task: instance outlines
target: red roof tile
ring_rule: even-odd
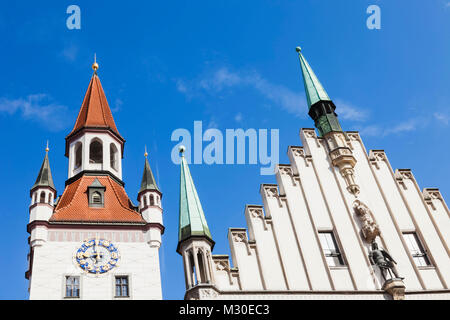
[[[132,204],[127,195],[123,187],[108,176],[83,176],[69,185],[65,189],[50,220],[52,222],[71,222],[126,223],[145,223],[141,215],[133,209]],[[106,187],[104,194],[104,207],[100,208],[94,207],[89,207],[88,194],[88,188],[97,177],[102,185]]]

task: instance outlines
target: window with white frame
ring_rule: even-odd
[[[80,280],[78,276],[67,276],[66,278],[65,291],[65,297],[70,298],[79,298],[80,296]]]
[[[422,267],[430,266],[431,264],[426,252],[423,247],[416,233],[414,232],[406,232],[408,233],[403,233],[404,238],[410,252],[414,261],[417,266]]]
[[[129,283],[128,276],[116,276],[115,279],[115,296],[118,297],[129,297]]]
[[[323,231],[319,233],[319,237],[323,252],[327,262],[329,266],[333,267],[334,266],[344,266],[345,264],[340,250],[338,246],[333,231]]]

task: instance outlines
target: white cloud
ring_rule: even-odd
[[[248,87],[255,90],[274,105],[288,113],[301,118],[307,117],[308,111],[305,95],[302,90],[294,91],[282,85],[273,83],[266,79],[256,72],[243,71],[239,72],[233,71],[226,67],[222,67],[191,81],[178,80],[176,83],[178,91],[186,95],[189,99],[197,96],[212,95],[216,96],[228,90],[241,87]],[[382,138],[407,132],[412,132],[418,129],[428,127],[431,123],[432,117],[412,117],[402,120],[391,125],[384,123],[370,123],[371,113],[369,110],[356,106],[349,102],[338,98],[334,100],[336,107],[336,112],[340,119],[353,123],[355,128],[359,128],[361,135],[370,136],[377,136]],[[433,116],[435,120],[439,121],[447,125],[450,123],[450,117],[448,114],[435,112]],[[239,113],[234,116],[234,120],[238,123],[242,121],[242,114]]]
[[[336,108],[336,112],[341,119],[349,120],[357,122],[362,122],[368,119],[368,111],[359,107],[356,107],[349,103],[336,98],[335,102]]]
[[[408,119],[408,120],[401,122],[394,126],[386,129],[384,132],[384,135],[394,134],[413,131],[418,127],[419,121],[418,119]]]
[[[435,119],[441,122],[446,125],[448,125],[450,121],[450,116],[447,114],[446,114],[439,112],[435,112],[433,115]]]
[[[215,128],[216,130],[219,126],[218,122],[216,118],[217,117],[211,116],[206,126],[206,129]]]
[[[305,94],[301,92],[302,86],[298,91],[294,91],[282,85],[276,84],[269,81],[256,72],[234,72],[225,67],[221,67],[213,72],[196,80],[189,82],[182,80],[177,80],[176,85],[178,91],[184,94],[190,99],[203,93],[210,94],[217,94],[229,89],[240,86],[244,86],[251,87],[275,105],[285,111],[298,117],[303,118],[307,117],[308,109]],[[368,117],[368,112],[345,101],[338,99],[335,100],[337,108],[336,112],[341,119],[359,122],[365,121]],[[234,119],[238,122],[242,115]]]
[[[177,89],[179,92],[186,93],[188,92],[188,90],[186,86],[186,85],[183,80],[177,80],[176,83]]]
[[[112,113],[113,112],[116,112],[120,110],[123,105],[123,101],[120,98],[116,98],[114,104],[113,108],[111,108]]]
[[[68,119],[72,118],[68,116],[69,111],[66,106],[53,103],[48,95],[44,94],[34,94],[32,95],[28,95],[26,98],[10,99],[4,97],[0,98],[0,113],[5,113],[11,115],[17,114],[18,112],[23,119],[37,122],[52,131],[58,131],[66,128],[69,124]]]
[[[413,131],[420,127],[426,126],[429,122],[425,119],[411,118],[394,125],[390,126],[370,125],[362,127],[359,131],[362,136],[374,136],[385,137],[390,135]]]
[[[222,92],[226,89],[230,89],[239,86],[247,86],[252,88],[258,92],[264,97],[287,112],[299,117],[305,117],[307,114],[307,109],[306,100],[303,94],[293,91],[282,85],[274,84],[264,78],[255,72],[231,72],[227,67],[222,67],[210,74],[198,80],[194,81],[188,83],[182,80],[177,80],[176,85],[178,91],[184,94],[189,98],[205,93],[210,94],[217,94]]]
[[[73,62],[76,60],[79,50],[78,46],[77,46],[72,43],[66,46],[65,46],[61,53],[62,56],[66,59],[71,62]]]
[[[226,68],[222,68],[218,70],[210,77],[199,80],[199,87],[207,91],[221,91],[226,87],[230,87],[244,83],[242,76],[237,73],[232,73]]]
[[[240,112],[236,114],[234,118],[237,123],[238,121],[238,123],[242,122],[243,118],[242,113],[241,114]]]

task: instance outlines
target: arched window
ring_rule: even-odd
[[[155,201],[154,200],[154,196],[152,193],[150,196],[150,206],[153,206]]]
[[[52,194],[49,194],[49,197],[48,204],[52,205]]]
[[[82,164],[82,144],[81,142],[77,142],[75,146],[75,158],[74,169],[75,169],[79,168]]]
[[[97,140],[93,140],[90,145],[89,152],[89,163],[94,164],[102,164],[103,162],[103,147],[101,141]]]
[[[118,151],[116,146],[112,143],[110,145],[110,164],[111,168],[112,168],[117,171],[118,169]]]
[[[197,254],[197,259],[199,268],[198,272],[199,280],[198,278],[199,283],[205,283],[207,282],[205,270],[205,264],[203,260],[203,256],[202,251],[199,250]]]
[[[143,202],[144,206],[147,206],[148,204],[147,198],[144,194],[143,199],[145,200]]]
[[[198,284],[197,273],[196,271],[194,259],[191,251],[189,251],[188,256],[189,274],[191,285],[192,286],[194,286]]]
[[[38,202],[42,203],[45,203],[45,192],[43,191],[41,191],[40,196],[40,201]]]
[[[102,204],[102,198],[101,193],[97,191],[92,193],[92,198],[91,200],[92,204]]]

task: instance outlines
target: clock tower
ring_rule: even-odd
[[[31,190],[30,218],[28,226],[30,251],[28,257],[29,267],[25,275],[29,282],[30,299],[162,299],[159,260],[159,250],[164,229],[162,218],[161,192],[156,184],[146,153],[143,178],[136,206],[129,198],[125,190],[122,175],[122,161],[125,141],[118,131],[97,73],[98,65],[95,61],[93,65],[94,71],[73,129],[66,137],[65,155],[68,159],[68,175],[62,195],[58,197],[51,173],[48,147],[36,181]]]

